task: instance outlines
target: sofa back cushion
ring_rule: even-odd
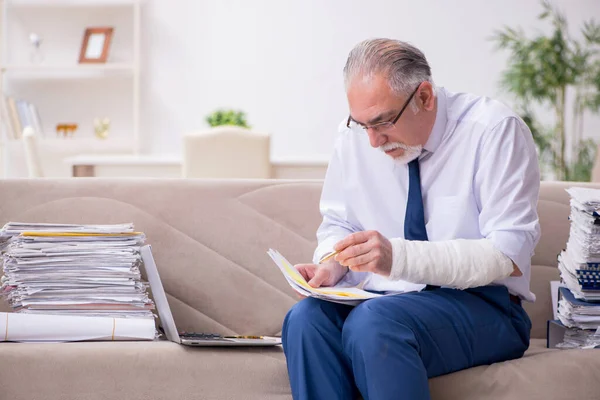
[[[152,179],[38,179],[36,180],[0,180],[0,225],[10,221],[80,223],[110,223],[133,222],[137,229],[146,233],[148,243],[152,244],[155,258],[179,330],[247,334],[279,334],[284,314],[298,299],[266,253],[268,248],[276,248],[293,263],[305,262],[311,259],[316,242],[315,233],[321,219],[318,208],[321,181]],[[543,233],[532,260],[532,289],[538,299],[537,303],[524,305],[533,321],[532,337],[545,337],[546,320],[552,317],[551,310],[549,280],[558,279],[556,256],[564,248],[569,232],[569,198],[564,189],[573,184],[554,182],[542,182],[538,210]],[[576,184],[599,188],[600,184]]]
[[[315,232],[320,220],[318,205],[321,188],[321,182],[272,181],[268,180],[122,179],[81,179],[0,180],[0,226],[9,221],[78,223],[99,224],[133,222],[137,230],[145,232],[150,243],[178,330],[214,332],[226,334],[278,334],[286,312],[298,299],[266,252],[270,247],[278,250],[293,263],[305,262],[311,258],[316,242]]]

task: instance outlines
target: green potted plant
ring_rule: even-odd
[[[556,180],[589,181],[597,147],[593,140],[583,138],[583,117],[586,110],[596,113],[600,112],[600,25],[593,20],[584,23],[581,29],[583,40],[575,40],[569,34],[565,16],[547,0],[542,2],[543,10],[538,19],[551,22],[552,30],[550,35],[539,34],[529,39],[520,28],[505,27],[495,32],[492,38],[499,50],[508,50],[510,54],[507,68],[502,73],[501,86],[515,96],[520,114],[531,130],[538,149],[542,172],[550,172]],[[554,123],[549,126],[542,124],[533,109],[551,109],[554,115]],[[574,94],[574,101],[571,107],[567,101],[567,92]],[[566,122],[569,112],[572,117],[572,126],[568,128]],[[571,151],[567,154],[567,133],[570,139]]]
[[[215,127],[224,125],[228,125],[237,126],[245,128],[250,129],[250,127],[247,122],[245,112],[228,109],[220,109],[215,111],[206,117],[206,121],[211,127]]]

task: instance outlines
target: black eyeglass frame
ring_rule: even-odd
[[[389,126],[391,130],[395,125],[400,118],[412,99],[419,89],[422,83],[422,81],[415,89],[409,97],[397,115],[393,120],[378,123],[370,126],[362,125],[355,121],[354,122],[366,131],[366,130],[370,129],[379,130],[384,126]],[[350,129],[350,124],[353,120],[351,116],[349,116],[347,122],[346,126]]]

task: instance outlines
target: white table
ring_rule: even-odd
[[[135,155],[124,154],[104,155],[83,154],[66,158],[63,161],[71,167],[73,177],[144,177],[177,178],[182,177],[182,160],[180,155]],[[325,156],[316,156],[309,158],[280,158],[271,160],[272,170],[272,178],[279,179],[324,179],[329,159]]]
[[[83,154],[81,155],[65,158],[63,161],[71,167],[73,177],[148,177],[171,178],[181,178],[181,157],[177,155],[132,155],[126,154],[104,155],[87,155]]]
[[[316,156],[299,158],[286,157],[272,158],[271,161],[271,170],[272,178],[277,179],[324,179],[328,164],[328,156],[322,155],[314,155]]]

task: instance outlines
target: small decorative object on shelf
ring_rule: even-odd
[[[29,36],[30,42],[32,46],[30,57],[30,63],[37,65],[41,64],[44,60],[44,55],[41,46],[42,40],[40,36],[32,31]]]
[[[98,118],[94,118],[94,129],[96,137],[100,138],[101,139],[106,139],[108,136],[110,128],[110,120],[107,118],[102,119]]]
[[[56,128],[57,136],[60,137],[62,133],[62,137],[72,137],[76,131],[78,127],[78,124],[72,124],[74,123],[68,124],[62,123],[56,125]]]
[[[87,28],[85,31],[82,45],[79,58],[79,63],[106,63],[108,56],[109,50],[114,28],[110,27],[98,27],[96,28]]]

